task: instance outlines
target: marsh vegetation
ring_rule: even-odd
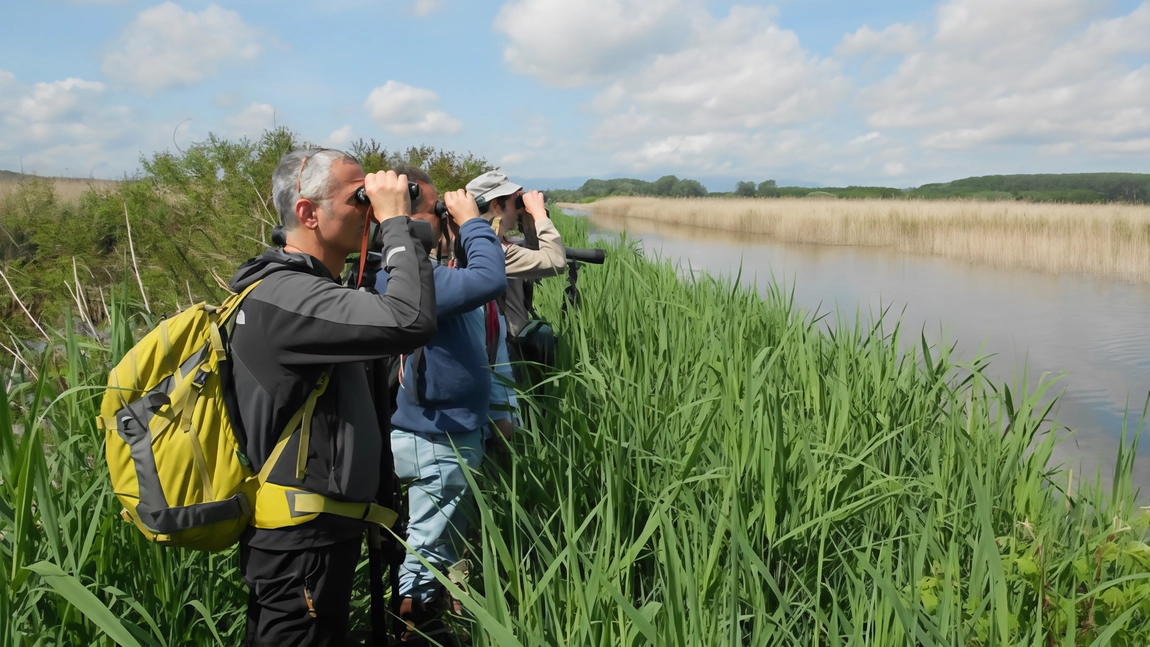
[[[1087,205],[1006,201],[944,200],[822,200],[807,198],[750,199],[667,199],[644,197],[616,197],[576,206],[606,217],[638,219],[757,235],[781,242],[829,245],[854,245],[884,247],[897,251],[935,255],[993,267],[1025,269],[1053,273],[1083,273],[1125,281],[1150,283],[1150,206],[1118,204]]]

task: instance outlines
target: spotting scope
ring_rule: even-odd
[[[572,248],[564,247],[566,258],[569,260],[594,264],[603,264],[605,260],[605,254],[604,250],[595,248]]]

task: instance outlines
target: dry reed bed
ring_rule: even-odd
[[[16,190],[22,182],[35,181],[48,182],[52,184],[56,198],[64,202],[75,202],[87,191],[93,188],[99,190],[110,190],[116,187],[119,183],[113,180],[107,180],[76,178],[40,178],[32,175],[22,180],[0,179],[0,202],[9,194]]]
[[[1025,269],[1056,273],[1084,273],[1131,282],[1150,283],[1150,206],[1108,204],[1102,205],[1043,204],[1014,202],[954,201],[783,199],[673,199],[638,197],[615,197],[580,206],[598,216],[628,218],[762,235],[781,242],[888,247],[906,252],[932,254],[996,267]]]

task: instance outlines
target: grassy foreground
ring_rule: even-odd
[[[614,197],[579,206],[598,217],[643,219],[664,224],[694,226],[762,236],[780,242],[888,247],[901,252],[931,254],[984,265],[1058,273],[1084,273],[1124,281],[1150,283],[1150,204],[1072,204],[962,200],[843,200],[804,198],[753,199],[667,199],[643,197]]]
[[[1048,381],[1012,390],[985,382],[978,363],[961,367],[917,337],[844,320],[831,335],[777,291],[764,300],[751,289],[705,278],[684,283],[671,265],[650,262],[625,243],[612,248],[607,265],[582,271],[583,305],[565,318],[559,314],[562,281],[548,280],[538,299],[564,335],[557,372],[525,400],[527,423],[507,457],[477,473],[479,530],[467,607],[477,619],[473,637],[477,645],[1144,645],[1150,637],[1150,552],[1147,516],[1135,506],[1129,478],[1135,448],[1120,451],[1111,489],[1087,482],[1065,494],[1068,475],[1046,465],[1056,439],[1037,407]],[[235,645],[242,633],[244,597],[235,551],[211,555],[148,546],[118,515],[93,419],[106,371],[148,321],[126,300],[127,287],[111,299],[108,343],[56,332],[44,352],[27,349],[0,384],[0,646],[106,644],[175,645]],[[559,217],[568,244],[586,240],[583,221]],[[362,624],[366,594],[361,585],[355,615]]]

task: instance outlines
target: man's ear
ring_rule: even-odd
[[[305,228],[310,230],[314,230],[319,227],[318,212],[318,205],[310,200],[301,197],[295,204],[295,212],[300,225]]]

